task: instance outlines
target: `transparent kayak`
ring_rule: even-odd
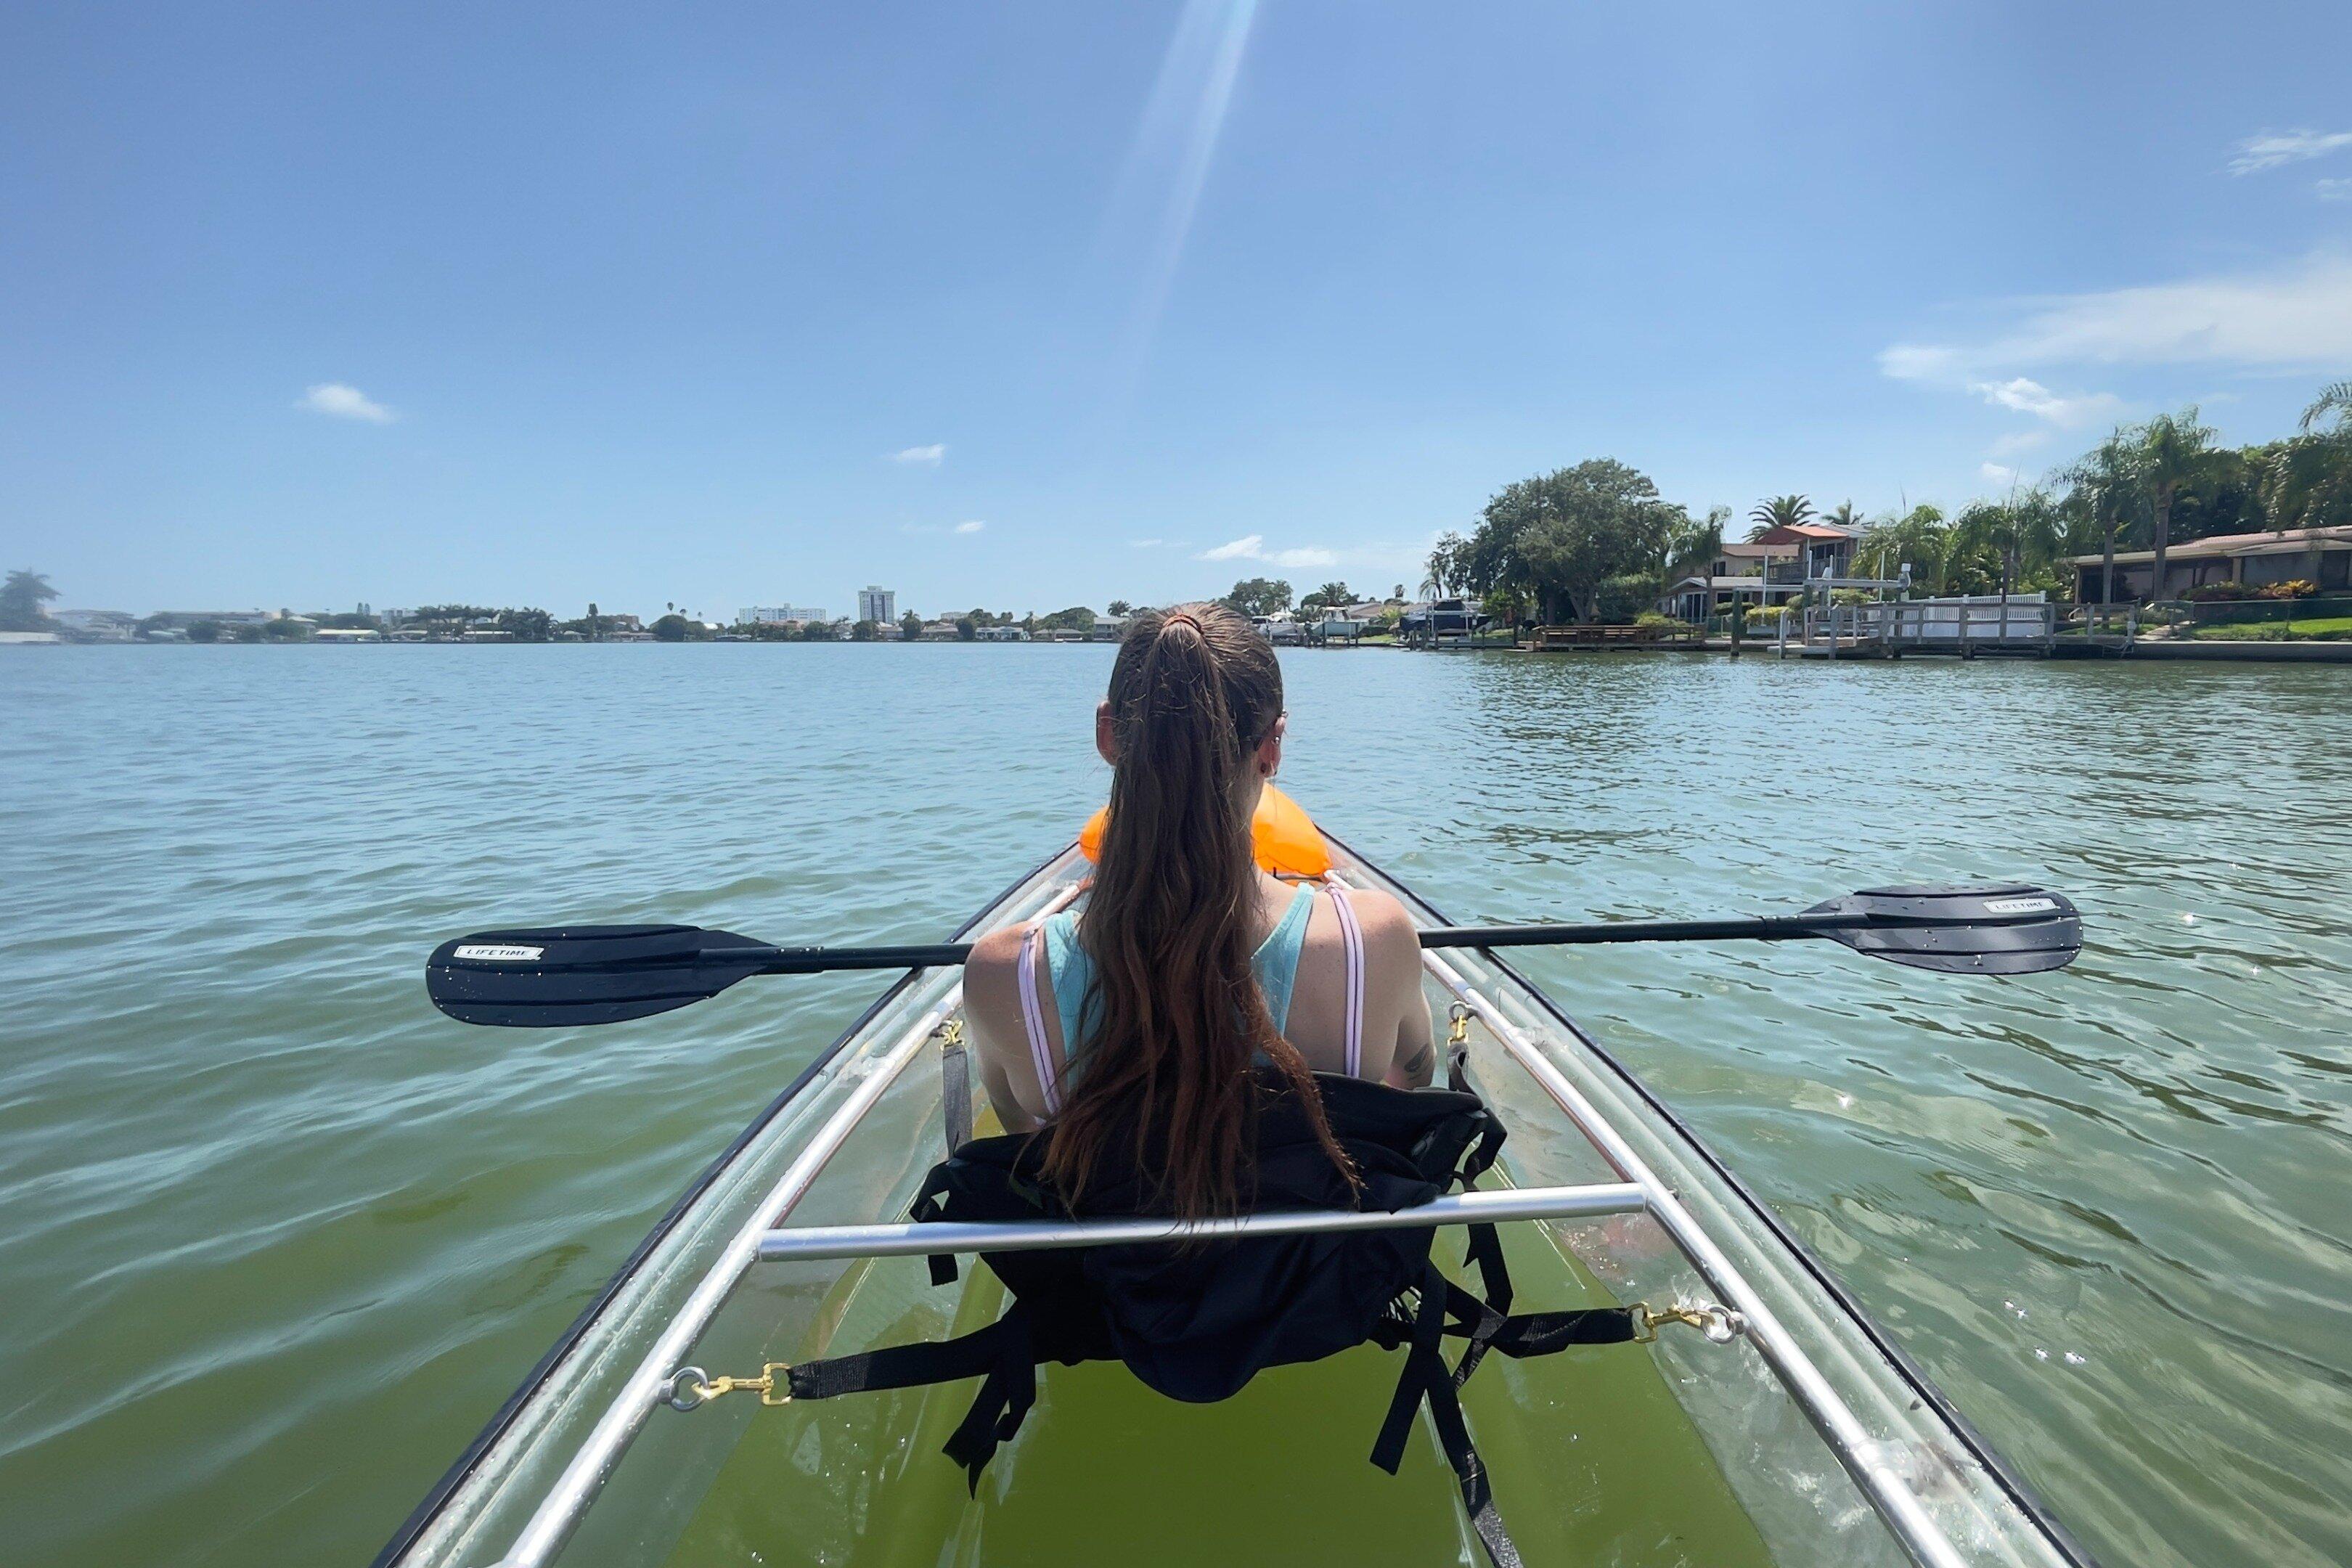
[[[963,1472],[939,1451],[971,1397],[971,1382],[779,1405],[695,1394],[720,1376],[965,1331],[999,1315],[1004,1293],[984,1267],[935,1288],[919,1247],[885,1246],[944,1146],[942,1054],[961,1037],[961,973],[940,968],[904,975],[710,1165],[437,1486],[377,1560],[409,1568],[537,1568],[542,1564],[873,1565],[1483,1562],[1480,1547],[1427,1418],[1394,1477],[1365,1459],[1397,1377],[1396,1353],[1368,1345],[1311,1364],[1273,1368],[1217,1405],[1182,1405],[1149,1392],[1117,1363],[1041,1368],[1038,1406],[968,1494]],[[1974,1431],[1715,1156],[1561,1011],[1491,953],[1458,949],[1424,952],[1429,997],[1510,1138],[1487,1187],[1530,1215],[1501,1227],[1523,1309],[1646,1304],[1665,1319],[1649,1343],[1588,1346],[1527,1363],[1490,1361],[1462,1395],[1500,1510],[1528,1563],[2043,1565],[2089,1562]],[[1015,885],[960,933],[971,936],[1076,901],[1087,865],[1074,845]],[[1334,879],[1392,892],[1424,924],[1446,923],[1428,905],[1334,839]],[[1452,1269],[1463,1257],[1460,1229],[1438,1230],[1435,1255]]]

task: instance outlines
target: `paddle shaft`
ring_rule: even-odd
[[[1787,916],[1678,921],[1616,921],[1582,925],[1552,924],[1427,928],[1418,933],[1423,948],[1490,948],[1660,942],[1829,938],[1835,931],[1860,929],[1875,923],[1865,916]],[[839,949],[818,947],[770,949],[757,973],[807,973],[840,971],[914,969],[961,965],[972,949],[970,943]]]

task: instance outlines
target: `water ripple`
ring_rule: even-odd
[[[0,936],[13,1026],[0,1069],[0,1489],[26,1560],[79,1566],[360,1560],[373,1548],[695,1170],[873,991],[870,976],[749,985],[698,1009],[605,1030],[511,1034],[461,1028],[425,1005],[416,969],[435,941],[467,929],[551,920],[690,920],[787,942],[935,939],[1072,828],[1104,788],[1087,735],[1108,658],[1098,647],[101,648],[0,658],[0,866],[16,916]],[[1459,919],[1509,920],[1785,909],[1885,881],[2020,878],[2068,890],[2091,921],[2084,959],[2064,973],[1994,984],[1922,975],[1818,946],[1561,950],[1527,965],[1735,1161],[2108,1562],[2314,1565],[2352,1560],[2352,1209],[2351,943],[2341,911],[2352,854],[2352,671],[2082,665],[1799,667],[1769,661],[1362,655],[1290,658],[1293,793]]]

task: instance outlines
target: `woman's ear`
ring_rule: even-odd
[[[1286,716],[1278,716],[1276,724],[1257,748],[1255,760],[1259,775],[1262,779],[1271,779],[1278,773],[1282,758],[1282,744],[1286,730]]]
[[[1098,703],[1096,717],[1096,743],[1098,753],[1106,763],[1115,766],[1118,761],[1115,739],[1112,706],[1107,699]]]

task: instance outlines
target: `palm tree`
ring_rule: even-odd
[[[2280,444],[2260,478],[2260,496],[2273,528],[2314,530],[2352,519],[2352,380],[2328,385],[2303,414],[2298,436]],[[2321,568],[2323,541],[2315,534],[2309,541],[2306,577],[2315,582]]]
[[[1896,577],[1906,562],[1912,566],[1914,585],[1935,593],[1940,584],[1948,532],[1940,510],[1924,502],[1899,519],[1884,519],[1865,533],[1854,551],[1856,569],[1865,575],[1885,579]]]
[[[2312,433],[2323,419],[2332,416],[2331,433],[2341,436],[2352,436],[2352,380],[2336,382],[2323,389],[2319,396],[2302,414],[2300,426],[2305,433]]]
[[[1722,551],[1725,524],[1730,514],[1728,507],[1713,507],[1704,520],[1694,519],[1678,510],[1670,521],[1660,562],[1661,597],[1670,591],[1675,579],[1695,566],[1706,571]],[[1710,615],[1713,604],[1711,576],[1707,602]]]
[[[1838,507],[1821,519],[1824,523],[1859,533],[1864,527],[1864,520],[1851,500],[1840,503]]]
[[[1448,596],[1454,592],[1463,565],[1462,554],[1465,542],[1458,531],[1449,530],[1441,535],[1427,559],[1425,575],[1420,587],[1424,599],[1433,600]]]
[[[2079,497],[2101,532],[2104,551],[2101,603],[2103,607],[2114,602],[2114,564],[2117,535],[2121,522],[2141,486],[2137,468],[2137,452],[2129,435],[2120,426],[2094,449],[2057,476]]]
[[[2137,430],[2137,468],[2153,507],[2153,557],[2150,587],[2151,602],[2164,593],[2171,510],[2180,487],[2198,479],[2210,465],[2216,431],[2199,423],[2199,409],[2192,405],[2179,415],[2158,415]]]
[[[8,573],[4,585],[0,585],[0,630],[38,631],[47,623],[43,605],[59,596],[44,574],[26,570],[13,570]]]
[[[1953,546],[1958,552],[1986,547],[1999,553],[2002,565],[2000,584],[2000,622],[2006,636],[2008,600],[2021,570],[2039,570],[2055,557],[2063,544],[2063,522],[2058,510],[2040,489],[2028,489],[2001,502],[1976,502],[1963,511],[1953,528]]]
[[[1758,536],[1775,528],[1794,526],[1811,521],[1815,515],[1814,510],[1808,499],[1799,493],[1766,499],[1752,509],[1748,517],[1755,526],[1750,534],[1751,542]]]

